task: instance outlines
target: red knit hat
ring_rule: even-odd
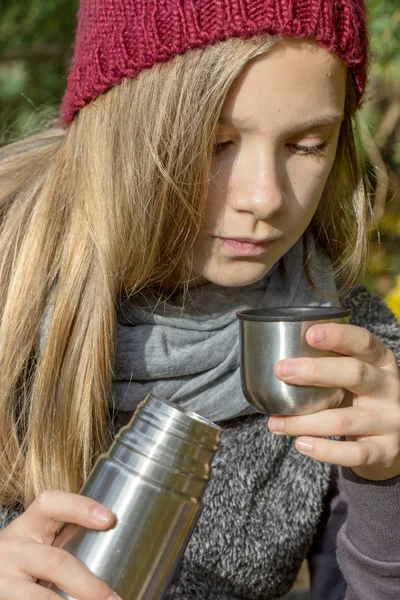
[[[231,37],[250,37],[257,34],[278,34],[284,37],[313,38],[330,51],[341,57],[352,72],[359,105],[365,88],[368,57],[368,40],[364,4],[363,0],[81,0],[73,61],[64,98],[61,107],[61,118],[64,125],[70,124],[79,110],[89,102],[119,83],[123,78],[136,76],[141,70],[151,67],[154,63],[163,62],[192,48],[203,47]]]

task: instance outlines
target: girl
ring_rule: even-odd
[[[149,390],[222,424],[224,435],[205,500],[205,508],[189,545],[171,597],[180,600],[240,600],[281,598],[292,586],[304,558],[309,557],[313,600],[386,600],[400,597],[400,530],[395,526],[400,495],[400,382],[395,352],[400,350],[400,333],[394,317],[382,302],[357,285],[365,262],[368,203],[363,169],[357,153],[356,115],[364,96],[368,55],[363,0],[154,0],[147,2],[128,0],[83,0],[80,10],[74,58],[61,111],[62,125],[4,149],[1,167],[0,297],[1,313],[1,466],[0,600],[56,600],[57,595],[39,584],[49,580],[78,600],[105,600],[113,591],[65,551],[50,546],[62,521],[99,529],[113,526],[113,516],[92,500],[77,495],[94,462]],[[287,361],[275,365],[276,376],[295,385],[339,386],[342,403],[338,408],[304,416],[268,417],[251,412],[240,389],[237,311],[249,307],[283,305],[339,305],[352,308],[352,325],[327,324],[309,329],[307,340],[313,346],[338,352],[340,357]]]

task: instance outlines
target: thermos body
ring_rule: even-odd
[[[218,426],[195,414],[184,410],[155,396],[148,395],[138,408],[129,424],[120,430],[108,452],[99,458],[81,491],[83,495],[93,498],[108,507],[117,517],[116,525],[108,531],[94,531],[72,524],[63,525],[53,545],[66,549],[80,560],[96,575],[105,581],[125,600],[161,600],[167,591],[202,509],[201,499],[209,479],[211,462],[220,442],[221,430]],[[76,600],[53,585],[52,589],[66,599]]]

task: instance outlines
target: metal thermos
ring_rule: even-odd
[[[156,396],[148,395],[138,408],[129,424],[120,430],[107,453],[100,456],[80,493],[99,501],[117,515],[116,525],[108,531],[95,531],[73,524],[64,524],[52,545],[65,549],[75,556],[125,600],[161,600],[169,587],[202,509],[201,500],[210,477],[210,465],[221,440],[221,428],[196,414],[185,410]],[[75,600],[53,584],[51,588],[66,599]]]

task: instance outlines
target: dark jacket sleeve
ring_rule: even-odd
[[[398,600],[400,596],[400,535],[399,518],[400,496],[400,477],[380,482],[368,481],[357,476],[351,469],[343,468],[340,475],[340,487],[346,490],[349,503],[348,517],[339,532],[337,543],[338,559],[341,570],[347,582],[347,592],[344,600]]]
[[[400,496],[400,476],[386,481],[370,481],[360,478],[350,468],[340,468],[339,489],[346,496],[348,503],[348,515],[337,536],[337,554],[339,565],[347,584],[345,600],[398,600],[400,596],[400,533],[399,518]],[[400,354],[400,329],[398,321],[382,300],[368,293],[365,288],[358,288],[343,304],[349,305],[353,312],[352,322],[357,325],[366,327],[396,354],[398,361]]]

